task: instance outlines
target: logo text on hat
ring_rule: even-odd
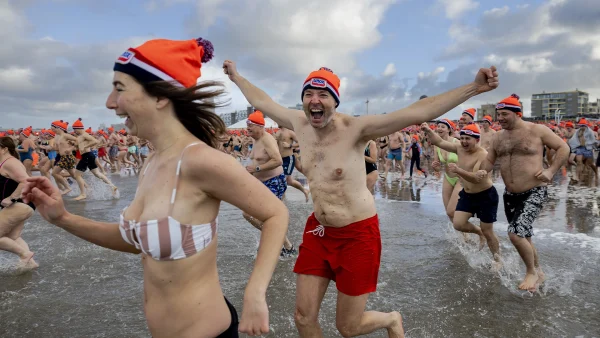
[[[317,78],[313,78],[311,81],[310,85],[313,87],[322,88],[326,88],[327,84],[325,80]]]
[[[122,64],[126,64],[129,63],[135,54],[134,52],[127,50],[129,51],[125,51],[116,61]]]

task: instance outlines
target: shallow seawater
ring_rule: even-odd
[[[598,215],[599,194],[597,188],[570,185],[565,177],[557,177],[549,190],[550,198],[534,226],[536,231],[534,239],[547,280],[537,294],[517,290],[517,286],[524,273],[524,266],[506,234],[507,224],[501,199],[495,231],[499,238],[504,265],[500,273],[490,272],[492,259],[487,247],[480,252],[475,244],[468,243],[454,231],[443,210],[440,178],[416,176],[412,181],[402,180],[394,173],[386,181],[380,180],[376,186],[376,203],[380,221],[383,248],[378,290],[370,296],[367,309],[384,311],[398,310],[403,314],[407,337],[600,337],[600,221]],[[0,252],[0,337],[149,337],[142,306],[142,274],[139,256],[119,253],[91,245],[45,222],[37,214],[26,223],[23,236],[35,253],[40,268],[32,272],[20,273],[15,270],[16,256]],[[225,294],[241,313],[242,295],[253,263],[260,234],[242,218],[241,211],[224,203],[220,214],[219,253],[218,261],[221,281]],[[271,332],[267,337],[298,337],[293,318],[296,275],[292,272],[295,258],[281,259],[268,292]],[[84,176],[95,191],[86,202],[66,202],[70,211],[93,219],[116,222],[120,211],[133,199],[137,182],[136,176],[127,174],[109,176],[120,188],[119,198],[114,198],[106,185],[89,175]],[[285,201],[290,210],[289,237],[296,245],[300,242],[306,219],[312,211],[312,203],[304,203],[304,196],[298,191],[290,187]],[[326,337],[339,337],[335,325],[335,285],[331,283],[322,307],[320,319]],[[494,183],[500,194],[505,190],[501,180],[497,177]],[[381,330],[367,337],[386,337]],[[76,187],[71,197],[79,193]]]

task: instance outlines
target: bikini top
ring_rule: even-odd
[[[197,225],[182,224],[171,216],[177,192],[177,186],[180,175],[180,171],[184,152],[188,148],[201,143],[192,143],[185,147],[177,164],[176,177],[174,186],[171,197],[168,216],[161,219],[144,221],[126,220],[123,215],[127,207],[121,211],[119,227],[123,239],[128,243],[135,246],[139,250],[155,259],[164,261],[184,259],[191,256],[207,247],[216,235],[217,229],[217,218],[209,223]],[[144,178],[148,165],[143,173],[142,180]]]
[[[448,152],[447,153],[447,160],[443,158],[441,151],[439,147],[437,147],[437,151],[440,162],[445,164],[446,162],[451,163],[458,163],[458,157],[456,153]],[[452,143],[454,143],[456,142],[456,138],[452,138]]]

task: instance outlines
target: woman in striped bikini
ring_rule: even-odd
[[[169,41],[160,39],[148,41],[139,47],[129,49],[118,58],[114,67],[113,89],[107,100],[106,106],[124,119],[130,133],[151,142],[156,151],[149,157],[141,173],[136,194],[130,205],[120,213],[120,223],[106,223],[89,220],[66,211],[59,191],[45,177],[31,177],[23,191],[24,201],[33,202],[46,220],[92,243],[121,252],[141,253],[144,270],[144,311],[152,337],[238,337],[238,330],[253,336],[269,332],[266,290],[278,260],[289,220],[287,209],[282,202],[231,157],[217,150],[218,136],[225,133],[225,124],[214,112],[214,99],[223,93],[223,85],[213,82],[197,84],[201,63],[210,60],[213,46],[206,40]],[[254,269],[249,278],[243,301],[243,311],[239,325],[236,311],[224,297],[219,282],[217,267],[217,217],[221,201],[232,204],[264,223]]]

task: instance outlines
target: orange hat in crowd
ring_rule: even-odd
[[[51,123],[51,126],[62,130],[66,132],[68,128],[68,122],[63,122],[63,120],[58,120]]]
[[[480,137],[480,130],[477,124],[469,124],[463,128],[460,132],[460,135],[465,135],[473,137],[477,139],[481,138]]]
[[[21,134],[26,137],[29,137],[31,135],[32,131],[32,127],[30,125],[30,127],[23,129],[20,134]]]
[[[476,109],[474,108],[470,108],[465,110],[461,113],[464,114],[465,114],[471,117],[471,119],[474,119],[475,117]]]
[[[86,130],[85,131],[86,133],[91,134],[93,133],[92,128],[90,127]]]
[[[118,133],[124,136],[126,135],[126,130],[124,129],[120,129]]]
[[[265,127],[265,120],[262,112],[261,112],[257,110],[249,115],[247,121],[247,123],[249,123]]]
[[[174,41],[176,40],[157,39],[148,41],[136,48],[130,48],[121,55],[116,61],[113,70],[125,73],[132,76],[141,83],[146,83],[156,81],[167,81],[177,86],[188,88],[195,86],[201,74],[201,64],[210,61],[213,56],[214,48],[210,41],[199,38],[194,40]]]
[[[483,117],[483,121],[486,122],[487,122],[491,125],[493,122],[492,117],[488,115],[487,115]]]
[[[519,101],[519,96],[515,94],[510,94],[512,95],[508,97],[499,102],[496,106],[496,110],[504,109],[509,110],[516,113],[519,117],[523,117],[522,108]]]
[[[334,98],[336,102],[336,109],[340,103],[339,86],[340,88],[340,80],[337,75],[336,76],[330,68],[322,67],[318,70],[314,71],[309,74],[304,83],[301,96],[301,100],[303,99],[304,93],[306,89],[321,89],[329,91]]]
[[[114,127],[113,128],[112,126],[106,129],[110,132],[114,132]]]
[[[50,129],[46,129],[48,130],[45,130],[45,134],[48,135],[52,136],[50,137],[55,137],[56,135],[56,133]]]
[[[451,131],[454,131],[456,128],[456,126],[454,122],[448,119],[443,119],[439,121],[436,122],[439,124],[443,124],[447,126]]]
[[[79,119],[75,121],[72,125],[72,128],[75,129],[84,129],[84,124],[83,126],[82,120],[80,117]]]
[[[574,124],[570,121],[568,122],[566,122],[565,127],[568,128],[574,128]]]
[[[579,127],[586,126],[586,127],[590,125],[589,124],[588,122],[585,118],[581,118],[577,123],[578,128]]]
[[[415,134],[413,134],[412,137],[412,139],[416,139],[414,140],[419,141],[419,136]]]

